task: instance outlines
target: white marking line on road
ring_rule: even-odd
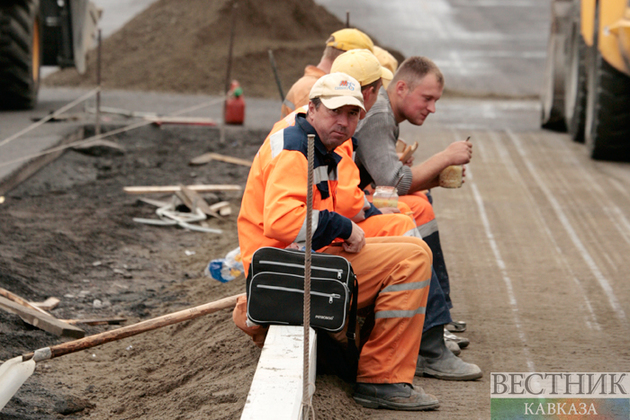
[[[528,347],[526,337],[521,326],[520,318],[518,314],[519,311],[511,280],[507,273],[505,264],[502,258],[490,226],[485,209],[482,198],[474,181],[472,181],[472,173],[469,168],[466,175],[470,175],[471,187],[480,215],[488,241],[494,254],[496,262],[506,287],[517,333],[523,345],[523,352],[526,360],[527,366],[530,372],[537,372]]]
[[[527,153],[524,149],[518,136],[509,130],[505,130],[508,136],[515,146],[530,174],[532,178],[537,184],[551,205],[559,220],[576,248],[589,268],[608,299],[610,305],[618,318],[625,323],[627,319],[625,312],[621,306],[610,284],[578,236],[567,216],[558,202],[544,182],[540,178],[536,169],[528,157]]]
[[[602,328],[598,321],[588,296],[582,284],[573,271],[565,255],[562,251],[554,237],[548,224],[543,216],[523,178],[517,169],[510,155],[503,144],[498,139],[497,132],[489,132],[489,137],[497,150],[500,158],[513,181],[521,186],[524,195],[530,204],[529,208],[533,210],[532,214],[538,222],[549,239],[556,251],[557,257],[576,285],[579,293],[583,298],[588,314],[584,313],[585,323],[588,328],[600,331]]]

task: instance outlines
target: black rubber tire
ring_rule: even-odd
[[[565,71],[566,76],[565,81],[565,119],[568,133],[574,142],[584,143],[584,136],[586,113],[587,81],[586,66],[586,59],[587,47],[580,32],[580,1],[574,2],[572,13],[573,15],[573,21],[568,40],[568,49],[566,58]]]
[[[585,135],[585,141],[592,158],[600,160],[625,161],[630,161],[630,77],[614,68],[604,60],[597,47],[599,6],[596,12],[594,43],[588,59],[587,103]]]
[[[29,109],[35,107],[39,86],[39,78],[41,62],[41,24],[39,16],[39,0],[15,0],[0,3],[0,98],[0,109]]]
[[[551,33],[548,41],[547,56],[544,73],[544,85],[541,97],[541,128],[562,132],[566,131],[566,126],[563,115],[564,107],[564,94],[558,90],[558,87],[562,87],[558,79],[558,65],[559,43],[557,34]]]

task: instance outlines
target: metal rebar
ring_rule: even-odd
[[[314,144],[315,134],[308,134],[307,156],[308,160],[307,195],[306,232],[305,258],[304,297],[303,314],[304,336],[303,393],[302,405],[303,411],[302,419],[306,420],[308,417],[309,408],[311,404],[309,396],[310,352],[309,353],[310,341],[310,317],[311,301],[310,297],[311,283],[312,233],[313,191]]]

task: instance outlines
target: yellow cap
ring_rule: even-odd
[[[365,109],[360,85],[358,81],[344,73],[330,73],[318,79],[312,88],[309,95],[309,99],[319,98],[324,105],[329,109],[336,109],[346,105],[352,105],[360,107],[364,112]]]
[[[392,74],[396,72],[398,66],[398,62],[394,56],[386,50],[377,46],[373,46],[373,52],[383,67],[384,67],[391,71]]]
[[[365,86],[370,84],[381,78],[385,80],[391,80],[393,76],[392,72],[382,66],[376,56],[368,50],[364,49],[353,49],[338,56],[333,63],[331,69],[331,73],[338,72],[345,73],[358,80],[361,86]]]
[[[333,33],[327,41],[325,46],[330,46],[344,51],[348,51],[354,49],[367,49],[372,51],[374,45],[369,36],[357,29],[351,28],[345,28]]]

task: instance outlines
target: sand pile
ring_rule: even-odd
[[[102,80],[105,88],[205,94],[218,94],[224,91],[232,17],[232,0],[162,0],[155,3],[102,43]],[[310,0],[238,0],[231,76],[240,82],[246,96],[280,98],[269,59],[268,50],[273,50],[285,93],[301,75],[306,64],[318,64],[328,35],[344,27],[343,23],[325,9]],[[51,75],[44,81],[47,86],[94,86],[96,82],[96,52],[92,51],[88,57],[88,70],[82,77],[73,69],[67,69]]]

